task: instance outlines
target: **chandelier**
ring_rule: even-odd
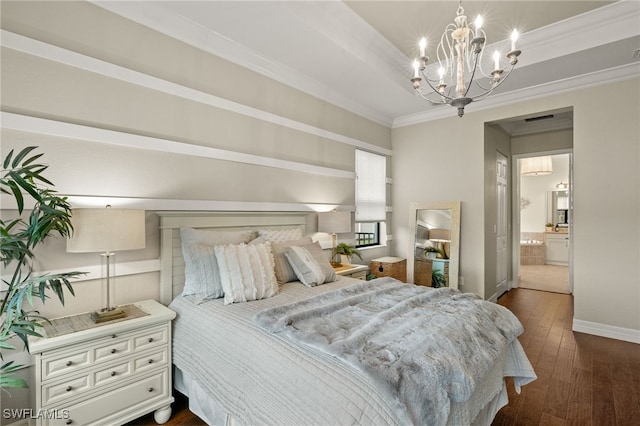
[[[419,41],[420,57],[413,62],[414,75],[411,80],[414,88],[419,95],[434,105],[448,104],[457,108],[459,117],[463,116],[465,106],[472,102],[484,99],[506,79],[517,63],[521,51],[516,49],[516,41],[518,37],[518,33],[515,29],[511,36],[511,49],[506,55],[508,62],[507,68],[501,68],[500,53],[496,50],[493,55],[493,68],[488,74],[483,69],[483,54],[486,43],[486,35],[482,28],[482,16],[477,16],[472,28],[467,22],[463,7],[459,1],[455,21],[446,27],[436,51],[437,58],[439,65],[437,77],[431,74],[435,70],[435,66],[426,67],[429,59],[426,55],[427,40],[423,38]],[[491,80],[482,84],[477,80],[478,74]],[[428,87],[421,87],[421,80],[426,82]]]

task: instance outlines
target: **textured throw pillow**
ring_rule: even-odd
[[[221,246],[215,246],[216,259],[220,273],[220,278],[224,294],[224,304],[236,303],[273,297],[278,291],[278,284],[275,278],[273,258],[269,241],[265,243],[249,245],[245,244]]]
[[[300,239],[303,237],[301,228],[292,228],[290,229],[276,229],[258,230],[258,237],[271,242],[283,242],[287,241]]]
[[[252,236],[252,231],[224,231],[198,230],[190,228],[180,228],[182,251],[185,262],[185,282],[183,294],[188,295],[195,295],[197,303],[209,299],[222,297],[222,290],[213,246],[227,244],[237,244],[249,241]]]
[[[288,282],[297,280],[296,275],[285,256],[285,250],[287,247],[308,245],[313,243],[312,238],[308,236],[301,239],[287,241],[278,243],[274,241],[271,245],[275,264],[275,272],[276,278],[279,284],[283,284]]]
[[[328,260],[324,255],[319,243],[302,246],[293,246],[285,248],[285,255],[289,262],[297,277],[304,285],[312,287],[326,283],[335,281],[336,275]]]

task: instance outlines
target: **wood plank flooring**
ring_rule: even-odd
[[[523,323],[525,330],[520,340],[538,376],[537,380],[523,388],[520,396],[514,392],[512,380],[508,379],[509,391],[509,405],[500,410],[492,425],[614,425],[623,426],[640,424],[640,345],[576,332],[572,332],[573,298],[569,295],[524,289],[514,289],[501,297],[497,302],[510,309]]]
[[[640,345],[581,333],[572,333],[573,299],[570,295],[523,289],[514,289],[502,296],[498,303],[510,309],[523,323],[525,331],[520,340],[538,376],[538,380],[522,388],[522,394],[515,394],[512,381],[508,378],[509,404],[501,409],[493,422],[493,426],[510,425],[575,425],[596,426],[607,425],[628,426],[640,424]],[[189,411],[185,398],[178,395],[173,414],[167,425],[172,426],[184,425],[195,426],[206,424]],[[130,423],[132,425],[156,425],[151,414]]]

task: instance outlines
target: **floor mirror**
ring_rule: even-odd
[[[407,258],[407,282],[432,287],[447,287],[458,288],[460,224],[460,201],[455,201],[438,202],[411,203],[409,213],[409,248]]]

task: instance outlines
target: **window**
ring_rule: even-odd
[[[356,247],[362,247],[380,244],[380,223],[386,221],[386,160],[384,156],[360,150],[356,150],[355,166],[356,174],[355,202],[356,206],[355,220],[356,224]]]

